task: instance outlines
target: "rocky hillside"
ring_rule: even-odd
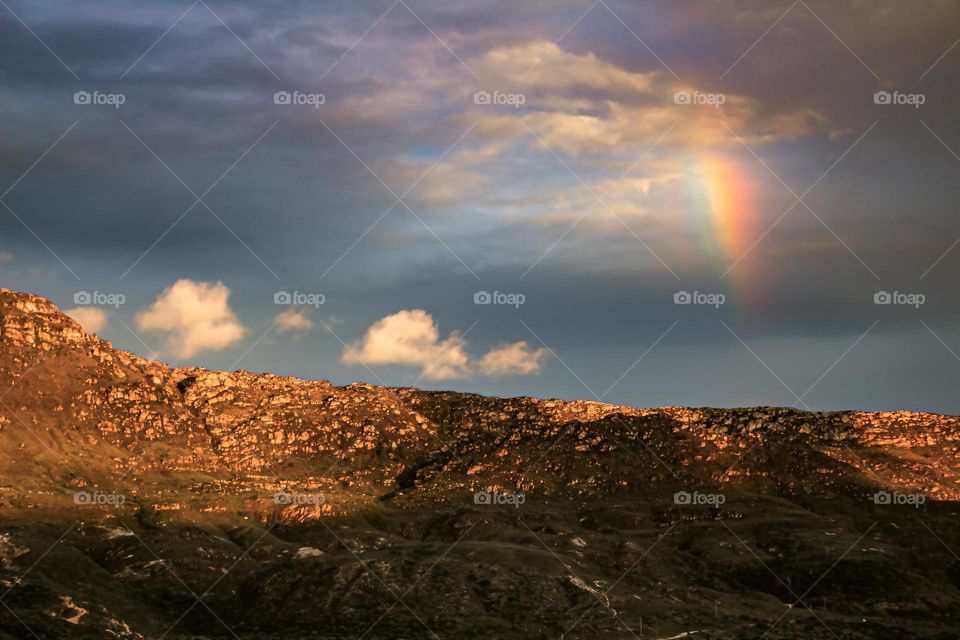
[[[0,584],[0,638],[323,638],[374,637],[663,638],[669,637],[866,638],[948,637],[960,624],[960,568],[956,501],[960,495],[960,419],[912,412],[808,412],[785,408],[705,409],[676,408],[638,409],[591,402],[506,398],[357,384],[345,386],[262,374],[171,367],[120,350],[89,334],[44,298],[0,289]]]

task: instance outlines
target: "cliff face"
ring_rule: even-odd
[[[879,614],[960,617],[960,564],[941,557],[957,526],[941,523],[960,496],[960,421],[955,417],[909,412],[807,412],[788,408],[698,409],[671,407],[640,409],[589,402],[490,397],[358,384],[344,386],[272,375],[171,367],[111,348],[41,297],[0,289],[0,529],[0,569],[14,610],[39,637],[154,638],[173,623],[173,637],[232,636],[236,627],[247,637],[359,637],[377,618],[368,603],[389,604],[433,569],[441,550],[468,537],[462,556],[450,555],[428,593],[416,592],[429,606],[428,627],[477,637],[556,637],[582,614],[582,637],[625,637],[618,610],[656,622],[665,635],[707,628],[715,638],[758,637],[792,597],[753,557],[805,584],[816,579],[824,534],[852,544],[884,505],[873,497],[877,491],[925,503],[924,524],[941,522],[937,539],[901,510],[887,539],[871,539],[880,556],[866,555],[841,570],[861,590],[853,597],[840,582],[830,588],[841,609],[822,613],[838,626]],[[217,617],[200,607],[179,621],[168,600],[190,606],[180,578],[197,592],[229,574],[215,594]],[[604,593],[660,534],[671,535],[643,564],[652,582],[633,581],[622,597]],[[420,637],[423,621],[406,614],[379,622],[370,637]],[[26,581],[21,575],[71,522],[57,566],[45,563]],[[783,630],[813,638],[825,630],[808,615]],[[0,608],[0,639],[22,637],[24,627]],[[312,606],[333,632],[316,635],[297,609]],[[735,609],[743,599],[760,598],[756,613],[719,614],[714,600]],[[754,556],[729,555],[738,544],[727,521]],[[925,542],[905,556],[894,555],[920,537]],[[683,589],[699,589],[696,602],[679,598]],[[364,569],[378,563],[380,586]],[[529,616],[520,620],[510,604],[527,608]],[[841,630],[837,637],[909,637],[859,635]],[[919,576],[937,574],[929,589]],[[877,582],[861,585],[858,572]]]

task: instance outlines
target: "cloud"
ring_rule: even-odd
[[[512,344],[506,344],[492,349],[482,357],[478,364],[479,371],[485,375],[490,376],[517,375],[528,375],[540,372],[543,365],[549,356],[549,349],[543,348],[531,351],[526,341],[520,341]]]
[[[592,53],[581,55],[564,51],[556,43],[545,41],[534,41],[525,43],[496,48],[485,53],[479,66],[490,75],[501,78],[521,78],[527,86],[556,91],[576,89],[600,91],[615,95],[621,94],[649,93],[654,90],[659,71],[644,73],[630,72],[602,60]]]
[[[86,333],[98,333],[106,327],[108,319],[108,314],[105,310],[95,307],[76,307],[76,308],[65,310],[64,313],[79,323]]]
[[[443,207],[482,198],[488,186],[486,178],[462,166],[463,154],[454,152],[439,163],[406,159],[397,162],[387,170],[388,184],[411,185],[410,201],[436,207]]]
[[[436,380],[460,378],[469,373],[469,357],[465,351],[466,343],[457,331],[441,341],[438,328],[432,317],[424,310],[403,310],[383,318],[368,328],[363,340],[348,347],[341,357],[345,364],[383,365],[396,364],[420,367],[424,378]]]
[[[277,331],[281,333],[293,331],[307,331],[313,328],[314,324],[305,311],[294,308],[291,308],[276,315],[274,318],[276,325]]]
[[[645,72],[629,70],[591,53],[579,54],[567,51],[552,42],[534,41],[491,49],[473,62],[493,81],[492,88],[514,87],[525,95],[527,108],[520,117],[521,123],[484,106],[479,106],[471,116],[478,119],[478,135],[510,136],[516,140],[529,138],[528,126],[550,148],[572,155],[617,152],[628,147],[632,156],[659,140],[660,146],[679,145],[698,148],[716,145],[736,148],[742,140],[755,145],[795,139],[821,131],[836,132],[825,115],[811,108],[782,107],[782,111],[767,112],[771,106],[753,96],[724,93],[722,109],[674,104],[676,93],[712,93],[710,88],[681,83],[663,69]]]
[[[367,330],[362,340],[347,347],[342,354],[342,361],[346,364],[383,365],[406,365],[419,367],[424,378],[438,380],[462,378],[474,372],[489,376],[514,375],[526,375],[539,372],[548,355],[548,349],[531,351],[525,341],[502,345],[485,354],[478,362],[473,361],[466,350],[467,344],[459,332],[453,332],[445,339],[441,340],[439,330],[433,318],[423,310],[400,310],[376,322]]]
[[[162,292],[149,308],[137,314],[136,323],[139,331],[165,331],[168,335],[163,349],[177,358],[188,358],[204,350],[221,350],[241,340],[246,334],[246,328],[239,323],[228,302],[230,291],[221,281],[214,284],[181,279]]]
[[[5,264],[3,263],[9,262],[13,260],[13,256],[10,252],[0,251],[0,264]]]

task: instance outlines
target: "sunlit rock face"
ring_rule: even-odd
[[[805,448],[866,473],[882,472],[897,487],[925,492],[942,499],[955,499],[960,491],[956,478],[958,421],[953,417],[907,412],[845,412],[813,413],[790,408],[692,409],[674,407],[638,409],[592,402],[507,398],[383,387],[360,383],[344,386],[272,375],[171,367],[111,348],[111,344],[91,335],[42,297],[0,289],[0,370],[7,385],[6,407],[26,409],[3,418],[9,434],[22,438],[19,450],[53,457],[43,476],[57,482],[72,464],[131,482],[146,471],[227,473],[238,482],[256,475],[284,480],[279,469],[295,467],[315,483],[327,481],[361,488],[371,496],[389,491],[397,474],[426,457],[435,460],[417,473],[452,472],[459,482],[491,475],[499,484],[561,493],[636,486],[673,475],[720,482],[757,473],[770,476],[755,459],[729,468],[748,448]],[[850,455],[850,445],[914,452],[913,456],[893,456],[877,468]],[[803,468],[808,456],[778,461],[788,467]],[[51,438],[49,451],[35,441],[39,431]],[[330,475],[312,475],[326,465]],[[30,472],[31,462],[13,471]]]

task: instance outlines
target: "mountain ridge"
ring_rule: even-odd
[[[470,474],[495,465],[476,459],[471,466],[463,458],[489,457],[496,442],[536,438],[574,445],[573,454],[609,449],[609,429],[632,430],[630,438],[649,426],[654,442],[641,441],[662,469],[675,476],[677,472],[653,449],[670,447],[678,437],[693,442],[698,449],[711,442],[722,467],[723,451],[771,438],[793,442],[801,440],[837,445],[842,456],[846,444],[925,450],[957,455],[952,443],[960,439],[960,421],[956,417],[920,412],[806,411],[780,407],[752,407],[736,409],[664,407],[645,409],[581,400],[571,401],[525,397],[499,398],[472,394],[355,383],[340,387],[324,381],[239,371],[225,372],[193,367],[173,367],[114,349],[110,343],[83,331],[79,324],[40,296],[0,290],[0,374],[11,380],[6,404],[26,394],[32,420],[43,414],[46,429],[60,427],[87,440],[137,453],[130,461],[181,471],[213,466],[225,471],[264,470],[292,457],[350,461],[355,471],[385,485],[422,456],[446,456],[446,468],[469,466]],[[955,500],[960,494],[960,480],[953,476],[932,479],[927,469],[901,483],[902,487]],[[513,462],[514,472],[500,479],[520,483],[523,459],[514,459],[501,446],[497,466]],[[43,389],[33,390],[30,379],[43,379]],[[159,447],[175,443],[160,460]]]

